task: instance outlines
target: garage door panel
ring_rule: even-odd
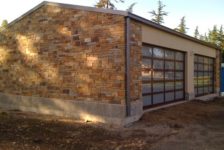
[[[173,50],[168,50],[168,49],[149,46],[143,46],[142,76],[142,80],[143,84],[142,83],[143,103],[144,107],[171,102],[182,99],[184,99],[184,53]],[[143,57],[146,56],[147,54],[147,57]]]
[[[212,58],[205,56],[198,55],[194,55],[194,78],[196,79],[194,83],[195,95],[196,96],[201,96],[206,95],[212,93],[214,93],[214,58]]]
[[[161,94],[154,94],[153,97],[153,104],[159,104],[164,103],[164,93],[159,93]]]
[[[143,104],[144,106],[148,106],[152,105],[152,100],[151,95],[147,95],[149,96],[143,96]]]

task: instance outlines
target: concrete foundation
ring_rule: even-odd
[[[203,100],[204,101],[213,100],[214,98],[219,96],[219,94],[215,93],[216,94],[211,94],[203,96],[197,97],[194,98],[197,100]]]
[[[6,109],[17,109],[22,111],[33,112],[42,114],[46,114],[67,117],[81,120],[90,121],[105,123],[114,125],[123,126],[132,122],[139,120],[142,114],[142,103],[140,101],[131,103],[131,117],[126,117],[125,105],[117,104],[111,104],[95,102],[87,101],[81,101],[67,100],[47,98],[34,97],[14,95],[8,94],[0,93],[0,107]]]
[[[64,100],[60,99],[46,98],[26,96],[13,95],[9,94],[0,93],[0,107],[6,109],[17,109],[23,111],[32,112],[51,115],[66,117],[87,121],[91,121],[104,123],[119,126],[124,126],[131,123],[139,120],[144,113],[151,111],[184,103],[190,101],[188,100],[182,101],[169,104],[149,109],[143,111],[143,104],[141,100],[131,102],[131,115],[127,117],[126,114],[126,109],[125,105],[119,104],[111,104],[95,102],[88,101],[84,101]],[[211,100],[218,96],[218,94],[212,94],[204,96],[194,98],[200,100]]]

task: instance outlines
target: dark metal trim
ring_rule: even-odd
[[[130,106],[131,108],[130,103],[130,81],[131,83],[130,74],[130,19],[131,18],[127,17],[125,19],[125,96],[126,112],[126,116],[130,116],[131,115],[130,112]]]

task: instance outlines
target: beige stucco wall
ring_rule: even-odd
[[[148,26],[142,24],[142,42],[150,44],[169,48],[179,50],[185,52],[186,52],[185,59],[185,84],[186,82],[185,89],[186,93],[189,94],[189,99],[193,99],[194,97],[194,54],[198,54],[210,57],[217,58],[216,51],[215,49],[211,48],[195,42],[185,39],[169,33],[160,30],[152,27]]]

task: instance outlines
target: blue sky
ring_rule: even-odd
[[[192,35],[194,30],[197,25],[199,26],[199,31],[203,34],[209,30],[207,29],[212,29],[213,25],[224,25],[224,0],[161,0],[166,6],[164,10],[170,13],[165,18],[165,23],[164,25],[168,27],[173,28],[177,27],[179,23],[182,16],[186,16],[186,24],[189,29],[187,34]],[[41,0],[5,0],[0,2],[0,21],[3,19],[7,19],[8,21],[12,21],[41,2],[43,1]],[[157,8],[157,0],[125,0],[127,1],[123,4],[120,3],[116,5],[119,10],[125,10],[132,2],[138,2],[134,8],[134,13],[148,19],[151,19],[151,15],[147,12]],[[57,2],[73,4],[89,6],[93,6],[97,0],[52,0]]]

